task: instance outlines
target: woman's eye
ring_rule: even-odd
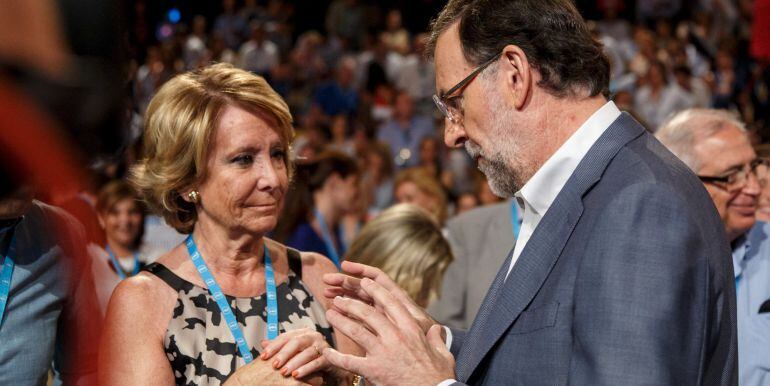
[[[238,165],[248,165],[252,163],[253,163],[253,156],[249,155],[239,155],[232,160],[232,162]]]
[[[286,154],[284,150],[282,149],[274,149],[271,153],[271,157],[275,159],[282,160],[285,158]]]

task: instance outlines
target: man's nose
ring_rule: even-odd
[[[445,118],[445,122],[444,139],[446,145],[451,148],[457,148],[462,147],[467,140],[468,140],[467,135],[462,124],[457,124],[453,123],[449,118]]]

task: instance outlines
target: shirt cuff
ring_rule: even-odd
[[[450,328],[446,326],[442,326],[444,329],[446,336],[445,344],[447,349],[451,351],[451,346],[453,338],[453,336]],[[438,386],[444,386],[446,381],[444,381]]]
[[[456,380],[452,379],[448,379],[439,383],[437,386],[450,386],[457,382]]]

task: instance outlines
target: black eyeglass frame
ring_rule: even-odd
[[[721,187],[722,188],[729,191],[736,191],[742,189],[748,180],[748,174],[740,187],[730,187],[730,185],[735,183],[735,180],[732,184],[729,179],[742,172],[746,172],[744,168],[722,176],[712,176],[696,175],[703,183],[711,183]],[[757,167],[764,165],[770,167],[770,159],[764,158],[756,158],[749,163],[749,173],[754,175],[760,181],[760,185],[763,185],[767,182],[757,176]]]
[[[455,117],[454,113],[450,112],[449,101],[462,96],[462,94],[451,96],[456,92],[462,89],[475,79],[478,74],[491,64],[498,60],[499,56],[495,56],[477,67],[467,76],[455,85],[445,92],[444,92],[439,95],[434,94],[432,98],[435,104],[445,117],[455,124],[459,122],[459,117]],[[457,110],[453,106],[451,110]]]

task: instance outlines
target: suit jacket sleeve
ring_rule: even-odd
[[[701,384],[718,335],[734,327],[734,315],[730,318],[730,307],[725,307],[726,296],[721,295],[725,285],[723,266],[713,263],[729,259],[729,250],[718,220],[704,221],[711,218],[694,212],[692,204],[669,188],[647,183],[626,187],[606,205],[602,215],[598,216],[576,278],[573,352],[569,376],[569,384]],[[708,207],[699,209],[710,215]]]

